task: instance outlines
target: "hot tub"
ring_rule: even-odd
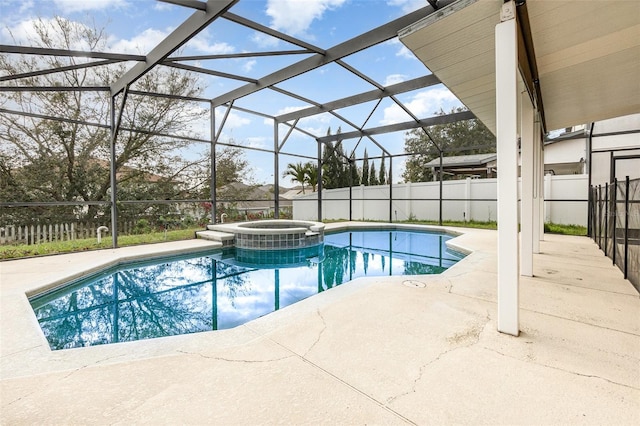
[[[292,220],[276,219],[248,222],[210,225],[206,226],[210,230],[234,235],[234,247],[242,249],[273,250],[312,247],[324,243],[324,224],[319,222]]]

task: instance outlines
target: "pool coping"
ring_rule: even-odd
[[[521,423],[608,423],[638,424],[640,324],[636,314],[640,308],[638,292],[587,237],[545,235],[540,254],[534,255],[535,277],[520,277],[520,338],[497,332],[497,231],[455,228],[455,246],[474,250],[464,259],[440,275],[367,277],[359,278],[232,329],[51,352],[26,299],[25,289],[39,283],[115,257],[112,250],[0,262],[0,393],[1,397],[0,423],[15,424],[33,423],[98,424],[167,423],[199,424],[352,423],[374,424]],[[206,246],[202,241],[191,240],[158,246],[116,249],[125,254]],[[380,228],[380,224],[365,224],[370,228]]]
[[[323,306],[355,291],[371,282],[380,281],[381,277],[362,277],[344,283],[332,289],[315,295],[231,329],[209,331],[110,344],[52,351],[30,306],[29,298],[53,291],[82,276],[132,261],[151,260],[177,254],[189,254],[222,249],[222,243],[196,239],[150,245],[125,247],[116,249],[76,253],[3,262],[3,267],[19,262],[32,263],[46,263],[52,260],[63,260],[63,271],[58,271],[48,278],[42,278],[38,271],[33,271],[40,279],[14,282],[7,288],[3,286],[2,306],[13,299],[10,309],[2,308],[1,349],[0,377],[23,377],[28,374],[58,371],[77,367],[106,359],[123,360],[137,360],[174,354],[182,348],[198,344],[203,338],[221,346],[229,345],[236,346],[247,342],[246,332],[257,324],[279,324],[280,318],[294,312],[303,312],[310,306]],[[410,230],[436,232],[458,237],[463,236],[466,232],[449,228],[423,225],[350,222],[327,224],[325,231],[329,233],[350,230],[379,229]],[[385,277],[381,279],[403,280],[407,277],[424,278],[443,277],[470,257],[466,257],[440,274]],[[447,242],[452,249],[473,255],[473,250],[454,242],[455,238]],[[80,262],[83,266],[70,264],[70,259],[90,257],[92,261]],[[251,332],[251,339],[256,338]]]
[[[159,252],[126,254],[118,252],[115,258],[106,260],[102,263],[94,264],[81,271],[77,271],[43,285],[28,289],[24,294],[30,299],[52,292],[56,291],[72,282],[85,276],[102,272],[110,268],[137,261],[151,261],[175,255],[205,253],[225,247],[222,243],[209,240],[208,246],[204,247],[167,249]],[[345,225],[339,222],[326,231],[330,233],[347,231],[351,229],[365,230],[377,230],[382,229],[426,231],[443,233],[454,238],[463,234],[446,228],[427,225],[387,224],[373,224],[350,222],[352,225]],[[465,255],[472,253],[471,249],[456,244],[454,240],[449,240],[444,243],[450,248]]]

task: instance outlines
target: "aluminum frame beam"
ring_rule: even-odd
[[[69,86],[0,86],[0,92],[69,92],[73,92],[102,91],[108,92],[110,90],[109,86],[85,86],[81,87]]]
[[[355,37],[326,50],[324,54],[317,54],[263,77],[256,83],[243,86],[212,99],[212,103],[216,106],[238,99],[253,93],[304,73],[341,59],[357,52],[391,39],[397,36],[397,32],[430,14],[434,9],[429,5],[379,27]]]
[[[207,11],[196,11],[146,55],[144,62],[140,62],[127,71],[121,78],[111,85],[111,95],[114,96],[122,91],[126,87],[132,84],[141,77],[196,35],[240,0],[207,0]]]
[[[8,81],[26,78],[63,72],[99,66],[106,65],[119,62],[123,62],[120,60],[109,59],[105,60],[97,61],[82,64],[78,64],[60,67],[49,69],[38,70],[20,74],[16,74],[3,76],[0,77],[0,81]]]
[[[204,11],[207,9],[207,4],[204,2],[196,0],[157,0],[157,1],[175,5],[187,7]]]
[[[174,62],[163,62],[162,65],[170,67],[214,76],[247,82],[254,83],[258,81],[251,78],[233,74],[217,71],[212,70],[205,68]]]
[[[243,17],[230,12],[226,12],[221,16],[225,19],[271,36],[311,51],[317,53],[324,54],[325,50],[296,38],[290,36],[255,22]]]
[[[456,113],[428,118],[417,121],[412,121],[399,123],[356,131],[348,132],[335,135],[329,135],[318,138],[319,143],[327,143],[336,140],[339,138],[342,140],[379,134],[389,133],[417,128],[426,127],[439,124],[445,124],[458,121],[467,120],[475,118],[474,114],[470,110]]]
[[[205,55],[182,56],[166,58],[163,62],[165,65],[170,62],[181,61],[196,61],[209,60],[226,59],[249,58],[254,57],[279,56],[305,54],[312,54],[317,52],[307,49],[301,49],[299,50],[264,51],[257,52],[253,52],[231,53],[227,54]]]
[[[0,45],[0,53],[10,53],[34,55],[55,56],[80,57],[99,59],[106,59],[122,61],[145,61],[145,56],[140,55],[124,54],[104,52],[98,52],[74,50],[34,47],[20,46]]]
[[[322,104],[280,115],[276,117],[278,121],[283,122],[306,117],[330,111],[364,103],[398,94],[403,93],[438,84],[441,82],[434,74],[429,75],[388,86],[381,89],[377,89]]]

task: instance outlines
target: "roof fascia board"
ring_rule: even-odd
[[[437,11],[405,27],[398,31],[398,37],[402,38],[422,29],[465,8],[470,5],[480,0],[457,0],[441,6],[437,10]]]

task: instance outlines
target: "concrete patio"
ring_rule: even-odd
[[[123,256],[139,256],[149,252],[203,249],[212,243],[197,240],[4,262],[0,263],[0,309],[1,395],[0,424],[351,424],[640,424],[640,299],[637,291],[587,237],[545,235],[540,254],[534,255],[534,278],[520,278],[520,338],[496,332],[496,231],[454,229],[465,234],[454,240],[455,245],[474,252],[440,276],[365,278],[345,284],[234,329],[53,352],[49,350],[24,293]]]

